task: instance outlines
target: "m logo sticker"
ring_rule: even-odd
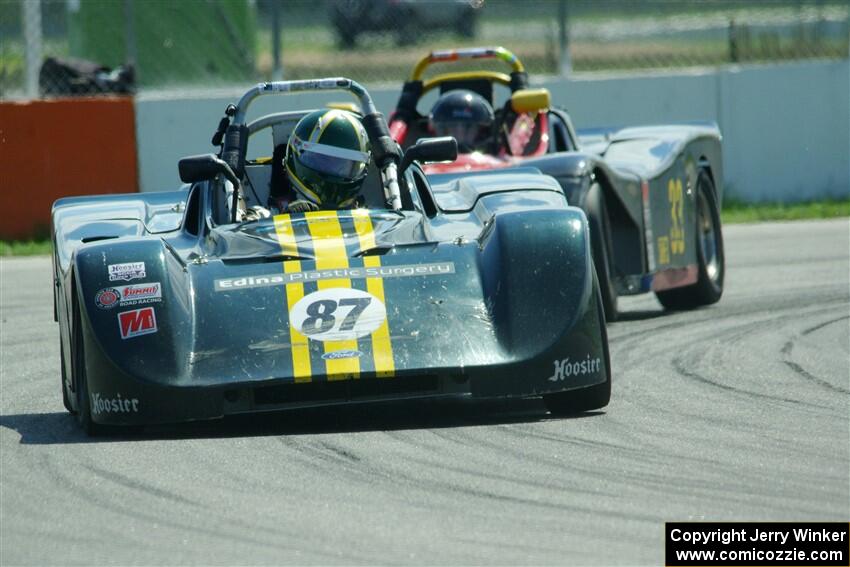
[[[154,309],[153,307],[147,307],[145,308],[118,313],[119,325],[122,339],[125,339],[157,332],[157,327]]]

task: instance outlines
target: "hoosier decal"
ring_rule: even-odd
[[[573,361],[569,358],[554,361],[554,374],[547,379],[553,382],[562,381],[571,376],[575,376],[598,372],[600,370],[601,358],[591,358],[588,353],[585,360]]]
[[[118,393],[115,398],[105,398],[99,393],[91,393],[90,397],[91,401],[91,413],[95,415],[106,413],[138,413],[139,402],[138,398],[122,398],[122,394]]]
[[[129,281],[135,279],[140,279],[146,277],[146,270],[144,262],[134,262],[130,263],[124,263],[108,265],[109,281]]]

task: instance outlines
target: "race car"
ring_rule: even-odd
[[[435,186],[419,164],[454,159],[458,150],[454,138],[423,139],[402,152],[364,87],[345,77],[313,80],[260,83],[227,109],[214,139],[221,152],[179,160],[183,188],[172,192],[64,198],[55,202],[52,212],[55,317],[60,327],[63,402],[85,431],[94,434],[110,427],[179,422],[299,407],[418,398],[540,397],[552,413],[571,413],[604,407],[610,399],[611,374],[604,314],[592,264],[587,220],[582,210],[568,205],[557,181],[532,169],[456,176]],[[356,96],[371,146],[371,161],[358,208],[257,216],[273,194],[281,159],[249,158],[249,150],[270,133],[275,156],[306,111],[278,112],[247,121],[248,106],[258,97],[297,92],[343,90]]]
[[[725,269],[723,240],[719,213],[723,194],[723,176],[719,129],[713,124],[696,124],[575,130],[567,111],[552,107],[550,92],[541,88],[529,88],[527,73],[517,56],[501,47],[433,51],[419,61],[404,86],[395,110],[388,121],[392,136],[405,148],[435,133],[435,125],[443,127],[444,101],[464,96],[470,104],[455,104],[448,119],[460,126],[471,121],[484,130],[480,141],[452,163],[425,165],[426,173],[450,173],[532,167],[557,179],[569,203],[582,209],[589,219],[593,257],[608,321],[618,318],[618,296],[654,292],[662,305],[669,309],[690,309],[718,302],[723,292]],[[423,80],[425,72],[431,64],[493,59],[511,66],[510,74],[485,70],[445,73]],[[489,122],[473,115],[492,113]],[[441,96],[434,104],[434,91]],[[440,176],[431,178],[439,184]]]

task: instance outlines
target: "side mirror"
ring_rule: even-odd
[[[544,88],[539,89],[524,89],[514,92],[511,97],[511,106],[514,112],[521,113],[534,112],[550,108],[551,104],[551,97],[549,91]]]
[[[186,157],[179,160],[178,167],[181,180],[185,183],[192,183],[210,180],[220,173],[232,183],[234,188],[231,206],[231,222],[237,222],[238,203],[241,191],[241,183],[229,165],[224,161],[212,154],[199,155]]]
[[[219,158],[212,154],[204,154],[202,155],[191,156],[180,159],[178,163],[179,174],[181,179],[184,183],[193,183],[213,179],[217,174],[222,174],[236,186],[238,186],[238,180],[229,165]]]
[[[458,151],[456,138],[449,136],[444,137],[430,138],[420,139],[412,146],[405,151],[399,171],[404,172],[407,168],[414,160],[422,163],[447,162],[453,161],[457,159]]]

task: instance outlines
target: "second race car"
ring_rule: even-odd
[[[617,296],[654,292],[661,303],[669,309],[690,309],[718,302],[723,292],[725,265],[720,213],[723,194],[723,173],[719,131],[714,123],[621,128],[599,128],[576,132],[567,111],[552,107],[550,94],[546,89],[530,88],[523,64],[513,53],[501,47],[433,51],[418,62],[405,84],[389,125],[393,136],[404,148],[429,135],[453,135],[459,140],[461,155],[453,163],[425,165],[430,174],[436,187],[462,173],[530,166],[557,179],[569,203],[583,209],[589,221],[594,262],[608,321],[618,318]],[[509,74],[484,70],[444,73],[425,80],[424,73],[433,64],[494,58],[512,67]]]

